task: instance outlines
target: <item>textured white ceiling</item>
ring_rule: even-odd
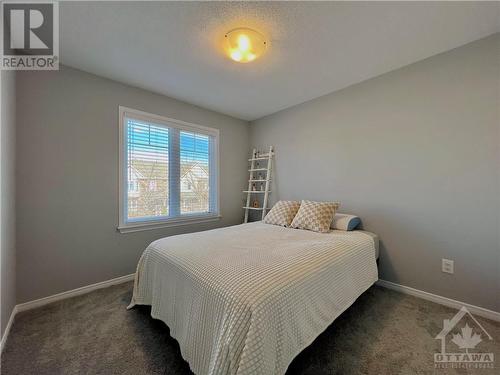
[[[207,3],[185,2],[63,2],[60,11],[61,62],[73,67],[192,103],[246,120],[256,119],[288,107],[334,91],[500,31],[500,3],[488,2],[383,2],[213,2]],[[268,51],[259,60],[248,64],[239,64],[227,59],[221,50],[221,40],[227,30],[242,26],[254,28],[265,34],[270,40]]]

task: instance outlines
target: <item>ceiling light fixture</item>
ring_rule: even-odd
[[[255,60],[258,57],[264,52],[267,46],[267,42],[263,35],[256,31],[248,28],[238,28],[228,32],[225,36],[226,50],[229,57],[236,62],[245,63]]]

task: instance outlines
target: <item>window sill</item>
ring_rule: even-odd
[[[162,221],[160,222],[149,222],[133,223],[122,225],[117,227],[117,230],[121,233],[128,233],[141,231],[158,229],[163,228],[181,226],[202,223],[217,221],[221,219],[222,215],[207,215],[206,217],[180,218]]]

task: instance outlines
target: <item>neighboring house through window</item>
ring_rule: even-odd
[[[132,179],[128,181],[128,191],[131,192],[137,192],[138,190],[138,180],[132,176],[131,177]]]
[[[120,206],[119,229],[123,232],[200,221],[213,220],[219,217],[218,181],[218,130],[167,118],[123,107],[119,107],[120,129]]]

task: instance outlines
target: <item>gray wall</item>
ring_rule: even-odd
[[[248,144],[248,123],[175,100],[66,67],[57,72],[19,72],[17,82],[17,197],[17,270],[18,302],[23,302],[132,273],[143,250],[153,240],[170,235],[241,223],[243,213],[241,207],[241,192],[247,173],[245,169]],[[220,188],[222,220],[217,222],[125,234],[116,232],[118,217],[118,109],[120,105],[220,129]]]
[[[0,191],[1,203],[1,232],[0,236],[1,260],[1,268],[0,272],[1,276],[1,297],[0,326],[1,336],[3,336],[4,330],[16,303],[16,265],[15,242],[15,122],[15,72],[11,72],[1,71],[1,125],[0,136],[1,142],[0,146],[1,160],[0,168],[1,178]]]
[[[500,244],[498,234],[500,226],[500,154],[499,121],[500,37],[496,35],[433,57],[340,91],[288,109],[251,123],[251,145],[262,147],[272,144],[276,147],[275,183],[272,189],[274,199],[294,199],[339,200],[342,204],[341,211],[360,215],[366,229],[379,234],[382,242],[380,261],[380,278],[494,310],[500,312]],[[441,257],[455,260],[455,275],[441,273]]]

